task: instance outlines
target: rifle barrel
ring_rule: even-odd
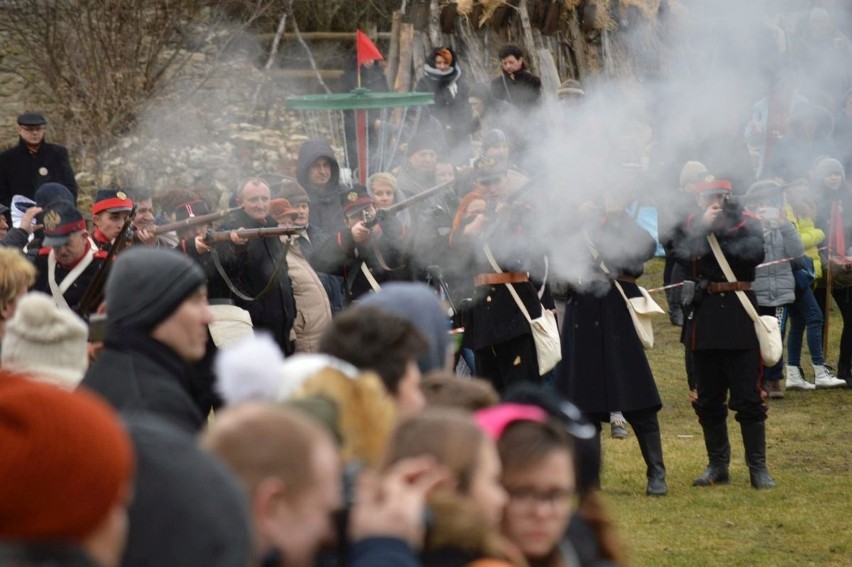
[[[235,233],[239,238],[253,238],[274,237],[286,235],[291,236],[303,234],[304,230],[290,227],[261,227],[263,228],[246,229],[215,231],[209,231],[205,237],[204,242],[208,244],[220,242],[229,241],[231,233]]]
[[[157,235],[169,232],[191,227],[213,222],[241,209],[241,206],[229,209],[197,216],[189,217],[180,221],[163,225],[154,226],[153,234]]]

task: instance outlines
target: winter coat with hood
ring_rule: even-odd
[[[790,304],[795,300],[795,283],[791,266],[789,262],[756,268],[752,289],[757,297],[758,305],[765,307],[775,307]],[[786,220],[768,225],[764,224],[764,236],[765,262],[787,258],[795,258],[804,254],[804,248],[795,226]]]
[[[305,142],[300,148],[297,163],[297,181],[307,192],[310,198],[311,218],[311,224],[316,226],[326,234],[333,235],[344,228],[344,220],[340,194],[347,189],[340,184],[340,166],[330,146],[325,140],[316,139]],[[309,170],[311,165],[319,159],[325,157],[331,161],[331,177],[324,187],[315,187],[309,181]]]

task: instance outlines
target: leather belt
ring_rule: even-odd
[[[474,282],[475,286],[480,286],[529,282],[528,274],[520,272],[501,272],[499,273],[488,273],[476,275],[474,278]]]
[[[713,282],[709,283],[708,288],[707,288],[709,292],[714,293],[730,292],[751,290],[752,286],[751,282]]]
[[[230,299],[224,298],[213,298],[208,300],[208,305],[235,305],[234,301]]]

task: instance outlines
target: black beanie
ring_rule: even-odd
[[[195,262],[176,251],[154,248],[134,247],[118,256],[108,278],[105,291],[107,314],[110,324],[127,329],[148,331],[169,317],[183,301],[207,282],[204,273]]]

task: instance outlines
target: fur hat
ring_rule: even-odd
[[[3,452],[0,460],[0,540],[69,543],[80,542],[92,534],[104,521],[110,511],[123,497],[132,475],[134,458],[131,443],[114,410],[98,397],[84,391],[67,392],[50,385],[37,383],[5,370],[0,370],[0,443]]]
[[[2,366],[19,373],[26,374],[39,381],[50,383],[68,390],[73,390],[82,379],[88,366],[87,343],[88,328],[72,311],[58,307],[49,295],[32,291],[18,303],[15,315],[7,325],[2,348]]]

